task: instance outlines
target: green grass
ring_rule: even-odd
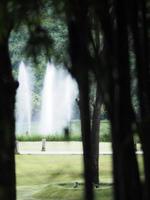
[[[44,190],[34,195],[35,198],[39,199],[52,200],[71,200],[79,200],[83,199],[83,188],[75,189],[73,187],[71,188],[65,188],[61,187],[58,185],[48,185],[47,187],[43,189]],[[101,199],[106,200],[111,200],[112,198],[112,189],[110,186],[109,188],[103,189],[95,189],[95,195],[97,200]]]
[[[16,158],[17,187],[18,191],[18,200],[36,200],[34,199],[41,200],[83,200],[83,186],[76,189],[72,187],[75,182],[83,183],[82,157],[76,155],[54,156],[22,155],[17,155]],[[111,173],[111,160],[110,156],[104,156],[100,158],[101,177],[101,181],[107,183],[112,182]],[[95,191],[96,196],[100,196],[104,199],[110,199],[111,193],[111,187],[102,190],[97,188]],[[71,183],[73,185],[70,187]]]
[[[17,173],[17,184],[20,185],[31,185],[42,184],[46,184],[52,181],[53,182],[57,181],[58,182],[76,180],[80,180],[81,181],[82,162],[81,157],[77,156],[58,156],[48,155],[50,156],[44,155],[40,156],[36,155],[35,156],[31,155],[19,155],[16,157]]]
[[[110,130],[110,126],[108,121],[106,120],[102,120],[100,126],[100,141],[103,142],[109,142],[111,141]],[[71,122],[70,129],[71,135],[69,140],[72,141],[81,141],[80,125],[80,121],[79,120],[75,120]],[[43,138],[43,136],[37,133],[33,133],[30,135],[21,134],[17,136],[17,140],[20,141],[41,141]],[[57,135],[59,134],[53,134],[55,135],[50,135],[44,136],[44,137],[47,141],[66,141],[66,139],[63,134]],[[34,125],[35,127],[35,124]]]
[[[83,172],[82,157],[78,155],[64,155],[66,156],[60,155],[55,156],[53,155],[16,155],[16,164],[17,186],[17,200],[83,200]],[[100,179],[101,183],[106,184],[98,189],[95,189],[96,200],[101,200],[99,199],[108,200],[112,200],[112,186],[110,185],[112,182],[112,169],[111,156],[100,156]],[[138,155],[138,160],[140,168],[141,175],[143,178],[143,171],[142,156]],[[73,188],[74,182],[79,182],[80,184],[78,188]]]

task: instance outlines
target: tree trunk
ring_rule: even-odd
[[[8,44],[8,37],[4,39],[1,35],[0,42],[0,92],[1,96],[0,99],[0,137],[1,135],[0,144],[0,199],[7,200],[15,200],[16,198],[16,190],[15,169],[15,162],[14,158],[15,142],[15,125],[14,112],[15,98],[15,94],[17,86],[17,83],[13,80],[12,73],[12,69],[9,55]]]
[[[138,5],[135,1],[131,5],[130,15],[131,19],[130,21],[131,23],[131,28],[133,35],[133,48],[135,53],[137,69],[138,87],[138,94],[140,105],[140,118],[138,121],[140,128],[139,130],[142,147],[144,154],[144,165],[145,175],[144,192],[144,196],[146,200],[150,199],[150,190],[149,192],[150,184],[150,175],[149,171],[150,167],[150,144],[149,146],[150,137],[148,133],[150,132],[150,82],[149,61],[148,54],[149,56],[149,51],[148,47],[149,43],[147,33],[147,26],[145,16],[143,16],[147,14],[145,10],[145,2],[139,1]],[[138,15],[139,12],[141,12],[141,16]],[[140,21],[140,27],[139,24],[139,19]],[[142,4],[142,6],[140,5],[139,4]]]
[[[97,84],[96,99],[94,103],[94,107],[92,119],[92,139],[91,137],[92,141],[91,140],[92,144],[92,149],[93,153],[92,157],[93,161],[92,163],[93,171],[93,183],[95,184],[99,184],[99,142],[100,126],[100,119],[102,100],[100,90],[98,86]]]
[[[112,114],[111,118],[112,132],[113,161],[114,165],[114,170],[115,192],[115,200],[130,200],[137,199],[141,200],[142,198],[141,187],[138,168],[134,147],[133,137],[132,124],[133,120],[131,112],[132,109],[130,91],[130,71],[129,64],[128,59],[129,61],[128,49],[129,51],[128,42],[128,38],[127,15],[127,6],[125,1],[115,0],[115,5],[117,22],[116,35],[115,41],[116,41],[114,50],[115,54],[116,66],[114,64],[114,70],[116,70],[111,73],[113,74],[115,83],[114,88],[114,93],[112,99],[113,104],[112,105]]]
[[[87,1],[85,0],[74,0],[72,1],[68,0],[67,3],[67,13],[66,11],[67,16],[68,24],[70,55],[72,64],[72,68],[71,71],[73,75],[77,81],[79,88],[79,100],[81,123],[81,128],[83,147],[84,172],[85,186],[85,194],[84,199],[87,200],[93,200],[94,198],[93,183],[93,172],[91,162],[92,164],[92,159],[91,136],[90,114],[89,107],[89,66],[90,58],[88,50],[88,22],[87,18],[88,14],[88,8]]]
[[[114,200],[125,200],[142,199],[141,189],[141,185],[139,175],[138,167],[135,153],[134,148],[133,136],[132,125],[133,120],[131,112],[132,109],[130,91],[130,70],[128,60],[129,62],[128,47],[128,34],[127,17],[128,11],[126,1],[116,0],[113,3],[113,9],[111,14],[108,14],[110,10],[108,1],[103,1],[97,2],[97,6],[96,10],[100,10],[103,12],[99,12],[99,18],[102,23],[102,27],[104,31],[104,37],[106,41],[106,64],[107,70],[108,86],[107,90],[105,90],[104,99],[110,116],[111,124],[112,139],[113,159],[113,166],[114,188]]]
[[[89,101],[89,88],[88,77],[88,73],[86,77],[85,74],[82,78],[84,77],[83,82],[82,80],[79,84],[79,91],[80,103],[79,101],[80,108],[81,126],[82,139],[83,145],[84,163],[84,168],[85,186],[85,198],[86,200],[90,200],[94,199],[93,184],[93,167],[91,163],[93,162],[93,155],[91,139],[91,131],[90,120]]]

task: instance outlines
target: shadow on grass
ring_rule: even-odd
[[[33,195],[34,198],[41,200],[62,200],[82,200],[83,198],[83,193],[84,185],[82,182],[78,182],[78,186],[77,184],[76,186],[77,182],[66,182],[64,183],[58,183],[50,184],[45,187],[40,191]],[[112,183],[102,183],[98,186],[100,187],[95,187],[95,194],[96,200],[101,200],[99,199],[108,200],[106,199],[112,200]]]

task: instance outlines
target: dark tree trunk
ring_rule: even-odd
[[[80,108],[81,125],[82,139],[83,144],[84,162],[84,167],[85,185],[85,198],[86,200],[90,200],[94,198],[93,195],[94,195],[93,190],[93,171],[92,164],[91,164],[93,160],[92,161],[93,150],[92,152],[91,135],[90,117],[89,106],[89,90],[88,73],[85,77],[85,75],[83,75],[83,82],[82,80],[79,84],[79,90],[80,104],[79,102]],[[86,75],[86,72],[85,73]]]
[[[126,1],[116,0],[114,2],[113,7],[108,7],[110,6],[109,1],[96,1],[97,5],[96,9],[103,28],[106,47],[105,51],[106,57],[106,69],[108,73],[105,81],[108,83],[108,88],[103,87],[105,92],[104,96],[104,100],[107,106],[111,121],[112,137],[113,159],[113,165],[114,187],[114,194],[115,200],[125,200],[142,199],[141,188],[138,167],[134,147],[132,127],[133,118],[131,113],[132,109],[130,93],[130,74],[128,48],[128,34],[127,17],[128,11]]]
[[[133,36],[133,47],[135,54],[136,60],[136,64],[138,83],[138,94],[140,105],[140,117],[138,120],[140,137],[144,154],[144,167],[145,173],[144,194],[144,199],[148,200],[149,198],[150,200],[150,190],[149,192],[150,184],[150,175],[149,171],[150,167],[150,144],[149,146],[150,137],[148,133],[150,132],[150,78],[150,74],[149,57],[148,59],[149,51],[149,42],[147,32],[147,28],[146,19],[145,15],[147,14],[145,8],[145,1],[140,1],[138,3],[134,1],[131,3],[130,1],[130,23]],[[138,13],[140,12],[142,13],[139,17]]]
[[[98,86],[97,85],[96,98],[96,99],[94,103],[94,107],[92,119],[92,139],[91,137],[93,156],[92,155],[93,163],[92,161],[93,172],[93,183],[95,184],[99,184],[99,141],[100,137],[99,139],[100,131],[100,118],[101,110],[102,100],[100,90]]]
[[[70,53],[72,65],[72,67],[71,71],[73,75],[76,79],[79,87],[79,100],[81,123],[81,129],[83,146],[84,162],[84,168],[85,190],[85,200],[93,200],[94,198],[93,183],[93,172],[91,162],[92,164],[92,158],[91,135],[90,117],[89,102],[89,67],[90,57],[88,51],[88,19],[87,21],[88,8],[87,1],[83,0],[82,1],[78,0],[74,0],[72,1],[68,1],[67,4],[67,16],[69,36],[70,49]]]
[[[1,136],[0,143],[0,199],[5,200],[15,200],[16,198],[16,191],[15,186],[16,188],[15,173],[15,162],[14,158],[15,142],[15,123],[14,116],[15,94],[17,85],[13,79],[11,71],[12,71],[9,54],[8,45],[8,37],[4,39],[1,35],[0,42],[0,95],[1,93],[0,102],[0,138]]]
[[[142,199],[140,180],[139,175],[137,162],[134,147],[132,125],[133,120],[131,111],[132,109],[130,91],[130,71],[129,64],[128,59],[129,61],[128,49],[129,51],[128,42],[128,38],[127,15],[127,6],[125,1],[116,0],[115,3],[117,25],[116,34],[116,42],[114,50],[115,54],[116,64],[116,69],[113,73],[113,76],[115,72],[115,85],[113,97],[112,102],[114,103],[112,108],[113,114],[111,118],[112,130],[112,138],[113,154],[115,190],[115,199],[120,200],[125,200]]]

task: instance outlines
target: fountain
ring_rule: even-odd
[[[40,123],[40,131],[38,131],[42,134],[45,134],[54,130],[52,130],[53,118],[53,93],[54,83],[55,69],[53,65],[48,64],[47,67],[45,76],[44,80],[44,84],[42,94],[42,101]]]
[[[68,127],[69,125],[69,124],[72,118],[73,112],[73,108],[75,101],[75,100],[77,96],[77,85],[75,81],[73,81],[73,80],[69,74],[68,74],[65,81],[66,92],[65,97],[65,102],[66,106],[65,104],[66,111],[65,111],[67,115],[66,116],[66,123]]]
[[[17,90],[16,101],[16,134],[30,134],[31,126],[31,90],[29,84],[30,86],[29,78],[29,74],[27,70],[27,68],[23,62],[21,62],[19,66],[19,70],[18,75],[19,86]]]
[[[44,82],[42,94],[42,106],[41,110],[40,129],[40,133],[45,135],[49,134],[53,135],[54,134],[61,134],[61,133],[65,127],[69,126],[69,124],[72,118],[73,110],[73,106],[75,102],[75,99],[77,95],[77,85],[75,81],[71,78],[70,74],[66,70],[62,68],[56,69],[54,65],[52,63],[48,63],[44,80]]]

